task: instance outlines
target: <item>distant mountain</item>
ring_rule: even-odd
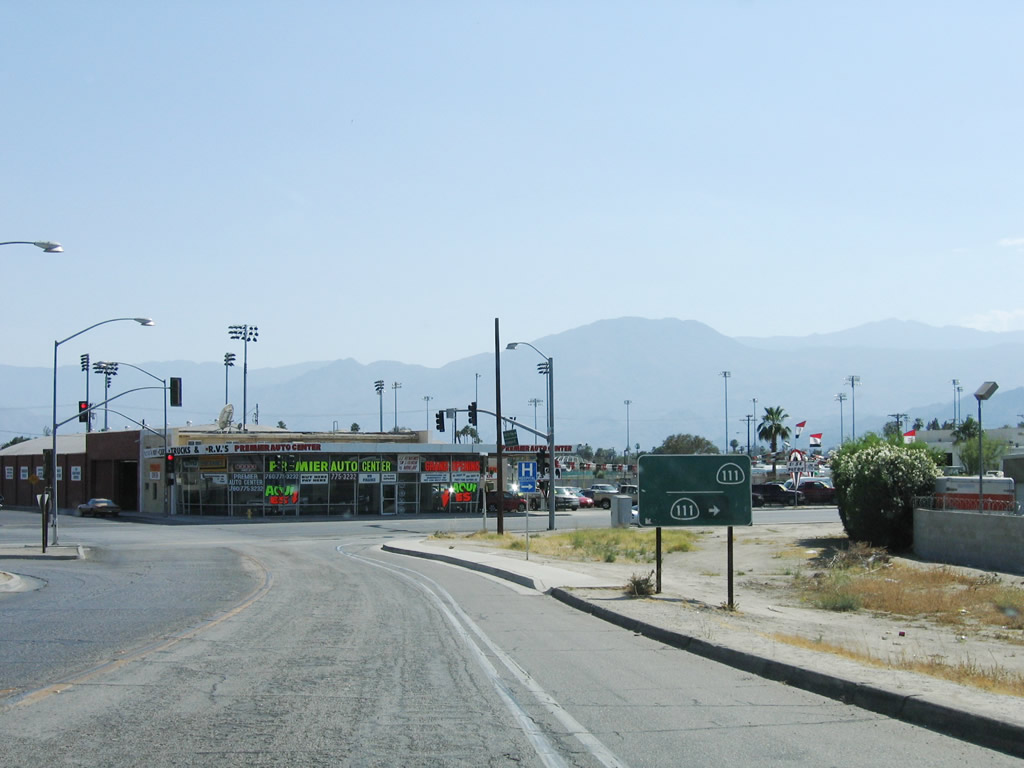
[[[825,334],[811,334],[807,336],[737,337],[736,341],[747,345],[764,349],[784,350],[813,347],[869,347],[885,349],[932,350],[954,350],[1024,343],[1024,332],[991,333],[955,326],[934,327],[918,322],[889,319],[865,324],[851,329]]]
[[[940,422],[953,417],[954,378],[962,382],[961,413],[977,415],[973,391],[985,380],[999,381],[1000,389],[984,406],[983,424],[996,427],[1024,420],[1024,393],[1020,360],[1024,358],[1024,333],[1001,334],[893,321],[874,323],[839,333],[764,339],[730,338],[695,320],[622,318],[594,323],[529,342],[554,360],[556,442],[622,449],[627,445],[627,404],[629,445],[650,449],[675,432],[699,433],[721,447],[727,438],[747,445],[747,414],[753,415],[751,438],[765,406],[782,406],[790,417],[787,423],[808,422],[796,445],[806,447],[808,434],[822,432],[825,448],[839,443],[840,403],[833,398],[841,391],[848,397],[842,407],[844,434],[849,435],[855,417],[857,434],[880,430],[893,412]],[[437,409],[464,408],[476,398],[481,409],[495,410],[495,362],[492,350],[434,368],[383,360],[365,365],[348,358],[273,368],[249,368],[246,421],[273,426],[281,421],[294,430],[346,430],[355,422],[364,431],[391,430],[395,425],[432,430]],[[39,435],[51,422],[52,369],[0,366],[0,442],[18,435]],[[522,442],[537,442],[524,427],[545,430],[546,380],[535,367],[545,359],[527,345],[505,352],[506,339],[501,342],[502,415],[517,418]],[[139,366],[160,377],[182,376],[185,407],[168,409],[170,423],[213,423],[225,401],[225,369],[221,362],[143,362]],[[143,389],[113,401],[108,419],[111,430],[134,426],[133,419],[158,430],[164,422],[161,392]],[[85,398],[85,376],[76,363],[61,367],[58,373],[59,419],[74,417],[77,400]],[[124,367],[112,382],[111,394],[156,384],[151,378]],[[240,422],[243,401],[241,365],[227,369],[229,399]],[[487,443],[496,440],[494,419],[481,415],[480,434]],[[91,400],[99,401],[103,378],[90,374]],[[849,374],[861,376],[854,392],[845,381]],[[74,419],[60,431],[82,431]],[[434,440],[451,441],[452,423],[445,433]],[[458,414],[457,427],[466,425],[466,413]],[[385,383],[380,396],[373,385],[378,379]],[[93,428],[104,425],[101,410]],[[728,424],[724,409],[728,387]],[[543,400],[534,410],[531,399]]]

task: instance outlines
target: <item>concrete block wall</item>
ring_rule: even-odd
[[[917,508],[914,512],[914,553],[922,559],[1008,573],[1024,574],[1024,515],[1007,515],[958,510],[934,510]]]

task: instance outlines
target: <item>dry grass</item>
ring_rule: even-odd
[[[608,562],[622,561],[641,563],[649,563],[655,561],[655,531],[630,529],[588,529],[563,532],[547,532],[530,535],[530,548],[533,553],[569,560]],[[693,548],[697,538],[696,534],[683,530],[663,531],[662,540],[663,555],[675,552],[686,552]],[[468,536],[470,540],[490,543],[503,548],[518,550],[525,548],[524,536],[481,532]]]
[[[923,674],[994,693],[1024,697],[1024,675],[998,667],[985,667],[972,661],[963,661],[951,665],[937,659],[908,659],[904,658],[883,660],[866,653],[837,645],[796,635],[778,633],[771,636],[775,640],[790,645],[829,653],[880,668],[908,671]]]
[[[809,576],[799,573],[794,580],[806,600],[820,607],[833,610],[867,610],[909,617],[925,617],[938,623],[953,626],[981,626],[1024,631],[1024,590],[1003,584],[993,573],[979,575],[948,567],[922,567],[892,562],[883,550],[852,545],[845,550],[824,552],[815,563],[823,568]]]

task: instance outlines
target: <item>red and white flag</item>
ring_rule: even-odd
[[[913,443],[916,439],[916,430],[911,430],[903,434],[903,440],[905,444]]]
[[[816,434],[811,434],[809,437],[809,443],[810,447],[821,447],[822,443],[822,437],[823,433],[818,433]]]
[[[803,421],[796,424],[796,428],[795,437],[799,439],[802,429],[806,426],[806,421]]]

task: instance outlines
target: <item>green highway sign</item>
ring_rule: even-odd
[[[751,466],[749,456],[736,454],[726,455],[658,455],[650,454],[639,457],[639,518],[641,525],[658,527],[675,526],[735,526],[752,524],[751,503]]]
[[[503,442],[505,446],[512,446],[519,445],[517,430],[513,429],[503,430]]]

